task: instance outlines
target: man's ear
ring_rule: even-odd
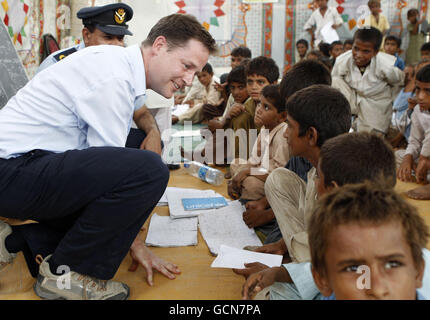
[[[89,29],[85,27],[82,30],[82,35],[85,46],[87,46],[89,42],[91,35],[91,33]]]
[[[309,138],[309,143],[312,147],[317,146],[318,136],[318,132],[315,127],[309,127],[306,136],[307,134],[308,140]]]
[[[168,47],[167,39],[163,36],[158,36],[154,41],[152,45],[153,50],[156,52],[157,52],[164,47]]]
[[[329,285],[328,280],[325,275],[323,275],[318,272],[312,266],[312,274],[316,285],[323,296],[328,297],[333,293],[333,291]]]

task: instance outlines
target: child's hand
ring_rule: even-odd
[[[402,181],[411,182],[413,181],[412,177],[412,173],[414,162],[412,155],[408,154],[406,154],[397,172],[397,177]]]
[[[215,91],[221,92],[221,93],[226,91],[227,82],[226,82],[222,84],[215,82],[214,87],[217,90]]]
[[[254,262],[252,263],[248,263],[244,264],[245,268],[241,269],[233,269],[233,272],[239,275],[243,275],[247,280],[250,275],[251,275],[266,269],[269,267],[259,262]]]
[[[417,104],[418,102],[415,97],[411,97],[413,98],[408,98],[408,109],[413,110]]]
[[[422,184],[426,184],[428,183],[427,178],[428,171],[430,170],[430,160],[428,157],[420,156],[417,167],[416,166],[415,174],[417,182],[418,183]]]
[[[228,195],[234,200],[236,200],[240,198],[240,193],[238,192],[233,188],[232,182],[231,180],[227,182],[227,187]]]
[[[234,118],[238,116],[243,112],[245,111],[245,107],[241,104],[236,104],[234,105],[233,105],[229,113],[230,114],[230,118]]]
[[[242,299],[244,300],[251,299],[252,296],[267,287],[271,285],[275,282],[278,277],[278,273],[281,272],[278,266],[277,268],[267,268],[263,270],[256,273],[250,275],[244,285],[242,289]],[[281,268],[285,270],[282,266]]]
[[[213,119],[211,120],[209,120],[208,124],[208,128],[211,132],[215,132],[216,129],[223,129],[223,125],[219,120]]]
[[[191,108],[194,106],[194,100],[187,100],[189,101],[185,101],[184,104],[188,104],[190,109]]]
[[[248,177],[250,172],[248,171],[250,170],[246,169],[241,171],[240,171],[236,174],[234,176],[232,180],[232,183],[233,189],[239,192],[240,192],[242,186],[241,185],[243,180],[244,180]]]
[[[266,197],[263,197],[262,199],[254,201],[250,201],[246,203],[245,208],[248,209],[259,210],[263,210],[267,208],[268,206],[268,202]]]
[[[243,219],[245,223],[249,228],[253,228],[264,225],[268,223],[274,219],[273,213],[271,209],[267,210],[257,210],[247,209],[243,214]]]

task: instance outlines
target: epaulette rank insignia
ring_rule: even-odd
[[[59,61],[63,59],[69,55],[77,51],[77,49],[73,47],[67,50],[61,52],[53,56],[56,61]]]

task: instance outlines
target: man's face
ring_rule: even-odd
[[[300,57],[304,57],[306,54],[308,49],[303,43],[299,43],[297,46],[297,50],[300,56]]]
[[[232,69],[240,65],[241,63],[244,59],[244,57],[240,56],[231,56],[231,67]]]
[[[384,51],[388,54],[393,55],[397,54],[399,49],[397,45],[397,42],[393,40],[386,40],[384,44]]]
[[[248,75],[247,78],[247,87],[248,93],[252,98],[255,101],[259,101],[260,97],[261,90],[266,86],[270,84],[270,82],[263,76],[254,74],[252,75]]]
[[[232,93],[233,98],[236,103],[244,103],[247,98],[248,100],[249,95],[248,92],[247,87],[245,84],[237,82],[232,82],[229,84],[231,95]]]
[[[426,59],[430,59],[430,51],[429,51],[423,50],[425,51],[421,51],[421,56],[422,60]]]
[[[421,287],[424,268],[415,266],[412,255],[411,248],[404,236],[403,227],[399,221],[383,223],[379,225],[351,223],[338,225],[331,230],[327,236],[327,248],[325,256],[326,275],[314,274],[314,277],[322,293],[327,296],[334,292],[337,300],[373,300],[377,299],[392,300],[416,300],[416,289]],[[366,266],[359,269],[365,270],[357,273],[359,266]],[[367,283],[371,288],[362,287]],[[323,281],[317,281],[318,277]]]
[[[284,136],[287,140],[289,146],[290,154],[293,156],[304,156],[306,152],[308,144],[307,141],[306,136],[299,136],[299,123],[296,121],[287,113],[287,117],[286,122],[288,125],[284,132]]]
[[[343,45],[339,44],[336,45],[335,44],[332,50],[331,49],[331,54],[333,58],[336,58],[343,53]]]
[[[374,44],[370,42],[364,42],[359,39],[355,39],[352,49],[352,53],[354,62],[357,66],[358,67],[365,67],[370,64],[372,58],[376,55],[378,51],[374,49]]]
[[[197,75],[198,79],[203,86],[208,87],[212,80],[212,75],[205,71],[201,71],[203,72],[198,72]]]
[[[415,92],[419,106],[420,106],[421,111],[426,111],[430,110],[430,83],[421,82],[417,80],[415,82]]]
[[[153,43],[150,63],[145,64],[147,87],[157,92],[166,98],[171,98],[177,90],[183,89],[186,86],[191,86],[193,78],[196,72],[200,72],[207,62],[209,55],[209,51],[202,43],[197,40],[193,39],[188,40],[182,47],[169,48],[167,41],[163,36],[159,36]]]
[[[86,47],[98,45],[111,45],[124,46],[124,35],[113,35],[105,33],[97,28],[93,31],[95,32],[91,32],[86,28],[84,27],[82,31],[83,39]]]

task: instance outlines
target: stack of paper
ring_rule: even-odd
[[[195,217],[204,212],[209,210],[185,210],[182,199],[187,198],[200,198],[223,197],[219,194],[212,190],[203,190],[187,188],[176,188],[166,190],[170,215],[172,219],[182,218]]]
[[[197,245],[197,218],[179,219],[174,220],[167,216],[160,216],[154,213],[151,219],[148,232],[145,243],[150,246],[169,247],[173,247]]]
[[[164,193],[157,204],[157,206],[166,206],[168,205],[167,192],[168,190],[173,191],[177,191],[183,188],[171,187],[167,187]]]
[[[241,269],[245,268],[244,264],[249,263],[255,262],[259,262],[269,267],[273,267],[280,266],[282,262],[282,255],[253,252],[248,250],[243,250],[224,245],[221,245],[218,256],[211,265],[211,267],[226,268],[232,268]]]
[[[245,210],[239,201],[231,201],[229,206],[211,210],[200,213],[198,218],[200,231],[212,254],[217,255],[222,244],[223,245],[228,245],[235,248],[241,249],[246,246],[260,246],[262,244],[252,227],[250,230],[243,220],[243,213]]]

